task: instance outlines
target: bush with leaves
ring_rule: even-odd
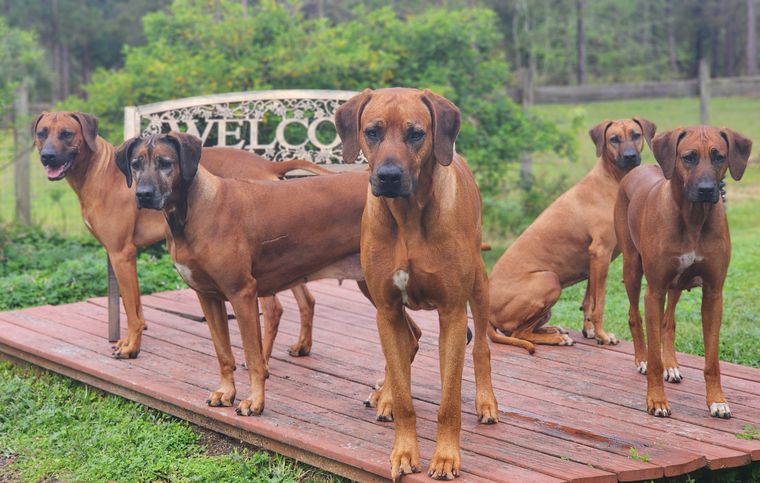
[[[451,10],[433,8],[401,19],[388,7],[367,11],[359,5],[352,19],[335,24],[326,19],[305,19],[295,8],[269,0],[244,10],[239,2],[223,1],[213,3],[196,0],[175,0],[169,11],[152,12],[143,18],[146,45],[125,48],[125,66],[120,70],[98,72],[87,87],[88,99],[70,98],[63,107],[93,112],[100,117],[103,134],[113,142],[121,141],[122,107],[181,97],[245,90],[299,88],[360,90],[367,87],[407,86],[428,88],[451,99],[463,112],[463,125],[457,148],[469,159],[485,193],[498,192],[508,172],[507,164],[524,152],[550,151],[571,158],[575,152],[574,137],[545,121],[526,114],[506,96],[505,83],[511,74],[503,52],[503,39],[493,10],[478,8]]]
[[[12,103],[15,89],[24,81],[43,76],[43,64],[44,52],[39,46],[33,33],[9,27],[5,19],[0,16],[0,118]]]

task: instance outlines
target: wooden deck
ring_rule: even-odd
[[[286,348],[298,335],[298,312],[290,293],[281,296],[285,311],[270,367],[265,413],[260,417],[237,417],[232,408],[209,408],[204,403],[208,393],[218,383],[216,357],[194,293],[188,290],[155,294],[143,298],[148,325],[140,358],[129,361],[112,360],[107,340],[107,311],[105,297],[58,307],[46,306],[0,314],[0,351],[10,358],[27,361],[229,435],[355,479],[374,480],[389,476],[388,456],[392,445],[393,424],[374,421],[374,410],[363,407],[370,385],[380,377],[383,364],[372,308],[353,283],[325,282],[309,284],[317,300],[312,356],[296,358],[287,355]],[[479,426],[474,413],[474,379],[469,349],[463,382],[462,481],[558,482],[563,481],[632,481],[678,475],[705,467],[716,469],[741,466],[760,459],[760,442],[736,438],[748,423],[760,428],[760,370],[722,362],[723,384],[735,418],[726,421],[709,417],[705,405],[701,357],[679,355],[685,380],[680,385],[666,384],[674,417],[660,420],[644,413],[646,379],[635,372],[629,342],[603,349],[575,334],[575,347],[538,347],[535,357],[515,348],[493,346],[493,382],[501,411],[499,425]],[[415,318],[424,332],[413,370],[413,386],[422,458],[426,467],[433,450],[439,386],[436,319],[433,313],[416,313]],[[236,322],[231,322],[236,360],[243,361]],[[237,372],[238,395],[248,393],[243,368]],[[406,478],[410,481],[428,480],[424,473]],[[645,458],[630,458],[630,447]]]

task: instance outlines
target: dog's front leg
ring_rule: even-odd
[[[659,417],[667,417],[672,414],[664,390],[662,352],[662,341],[661,336],[664,311],[665,289],[660,287],[653,287],[650,283],[645,296],[645,313],[648,349],[647,354],[648,367],[647,372],[647,412]]]
[[[128,330],[127,337],[120,339],[113,348],[112,357],[119,359],[133,359],[137,357],[141,348],[141,339],[142,333],[145,328],[145,323],[141,303],[139,285],[136,268],[136,262],[137,248],[132,243],[119,250],[109,251],[108,255],[115,272],[123,305],[127,316],[127,326]]]
[[[706,400],[711,416],[727,419],[731,417],[731,411],[723,393],[720,378],[719,355],[719,332],[722,321],[722,307],[723,303],[722,288],[705,283],[702,296],[702,317],[705,357],[704,375],[706,386]]]
[[[229,299],[238,320],[246,361],[250,379],[251,391],[250,397],[241,401],[236,409],[236,413],[243,416],[254,415],[260,415],[264,409],[265,395],[266,363],[264,359],[258,305],[256,281],[251,276],[238,291],[230,295]]]
[[[236,392],[234,381],[235,362],[231,347],[226,307],[223,300],[214,299],[196,292],[209,328],[220,368],[220,387],[215,391],[211,392],[207,401],[208,406],[232,406],[235,400]]]
[[[395,439],[390,458],[392,479],[399,480],[402,475],[420,471],[420,460],[416,429],[416,417],[413,406],[411,392],[411,361],[413,350],[408,333],[409,327],[402,305],[397,301],[394,305],[378,306],[377,317],[377,325],[383,351],[386,361],[386,380],[385,385],[389,385],[393,398],[393,418],[395,422]],[[460,340],[464,343],[464,337]]]
[[[461,385],[466,341],[467,319],[465,305],[457,307],[439,308],[439,322],[440,326],[439,347],[439,359],[442,393],[439,411],[435,451],[431,461],[428,473],[432,478],[450,480],[459,475],[460,467],[460,448],[459,444],[461,423]]]
[[[607,277],[612,255],[612,250],[608,248],[607,244],[602,241],[593,241],[589,249],[589,268],[588,291],[589,299],[584,303],[585,307],[584,319],[584,328],[588,326],[593,326],[593,332],[598,344],[608,344],[613,345],[619,343],[614,334],[605,332],[603,320],[605,300],[606,282]]]

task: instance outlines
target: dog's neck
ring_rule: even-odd
[[[450,193],[445,193],[449,178],[454,176],[453,167],[442,166],[433,159],[424,162],[416,183],[413,187],[410,195],[406,197],[388,198],[382,197],[378,198],[385,207],[398,228],[401,236],[405,238],[413,232],[422,230],[424,235],[426,222],[436,219],[435,213],[430,213],[436,210],[441,210],[441,200],[448,195],[454,196]]]
[[[606,153],[599,157],[598,159],[596,167],[607,176],[614,180],[618,185],[622,179],[629,171],[623,171],[618,168],[617,164],[615,159],[610,159]]]
[[[701,236],[710,220],[714,209],[722,210],[722,200],[719,199],[718,203],[695,202],[688,200],[685,190],[683,181],[676,173],[673,178],[666,181],[667,188],[679,215],[680,220],[684,228],[684,232],[691,242],[698,243]]]
[[[185,227],[189,224],[192,211],[188,207],[192,207],[202,208],[214,195],[216,177],[201,166],[199,164],[195,177],[189,181],[181,180],[164,207],[163,212],[173,238],[178,239],[183,239],[186,235]]]
[[[103,183],[102,172],[112,171],[115,174],[119,174],[114,159],[114,146],[98,135],[96,141],[97,150],[93,152],[83,141],[81,150],[65,178],[77,195],[81,203],[83,199],[83,193],[89,189],[88,182],[93,183]],[[101,189],[100,185],[94,188]]]

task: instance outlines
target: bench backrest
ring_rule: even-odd
[[[254,152],[274,161],[293,159],[305,159],[338,171],[364,168],[364,158],[351,165],[343,164],[341,143],[334,126],[334,110],[357,93],[349,91],[314,90],[268,90],[220,94],[179,99],[138,106],[126,107],[124,113],[124,138],[128,139],[137,135],[164,132],[172,130],[191,133],[201,138],[206,146],[223,146],[236,147]]]

